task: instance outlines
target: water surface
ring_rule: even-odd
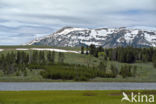
[[[0,91],[21,91],[38,90],[156,90],[156,83],[134,83],[112,82],[81,82],[0,82]]]

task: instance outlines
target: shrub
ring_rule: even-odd
[[[120,74],[123,78],[130,77],[132,77],[132,66],[130,65],[125,65],[121,67]]]

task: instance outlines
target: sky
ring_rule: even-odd
[[[0,45],[21,45],[31,41],[37,37],[42,37],[50,34],[65,26],[79,27],[84,28],[93,28],[112,27],[135,26],[147,26],[156,27],[156,0],[0,0]]]

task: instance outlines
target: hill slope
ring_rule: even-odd
[[[67,47],[65,46],[72,47],[84,45],[88,45],[93,44],[97,46],[102,46],[105,48],[112,48],[120,46],[127,46],[129,45],[137,47],[156,47],[156,32],[155,30],[143,29],[137,28],[137,29],[130,27],[131,28],[126,27],[118,28],[109,28],[91,29],[78,28],[70,27],[65,27],[52,34],[47,36],[33,41],[27,44],[28,45],[41,45],[50,46]]]

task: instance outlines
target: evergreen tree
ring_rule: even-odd
[[[97,49],[98,52],[103,52],[104,50],[102,46],[99,46]]]
[[[54,64],[55,62],[55,52],[54,51],[52,52],[49,51],[47,55],[47,58],[50,64]]]
[[[45,54],[44,51],[40,51],[39,54],[39,64],[45,64],[46,60],[45,58]]]
[[[106,73],[107,64],[107,60],[106,55],[104,52],[99,52],[99,56],[98,54],[100,62],[98,68],[99,66],[99,70],[104,71],[102,72]]]
[[[51,61],[53,65],[55,62],[55,51],[53,51],[52,54]]]
[[[84,46],[81,46],[81,54],[84,54]]]
[[[154,53],[152,59],[153,64],[156,69],[156,53]]]
[[[89,52],[88,45],[86,48],[86,55],[90,54],[89,53],[88,50]]]
[[[33,51],[32,54],[32,64],[39,64],[39,55],[38,51]]]
[[[65,59],[64,53],[60,52],[59,51],[58,59],[58,63],[63,64],[64,62],[64,57]]]
[[[91,55],[95,56],[96,54],[96,49],[95,45],[91,44],[89,50]]]

